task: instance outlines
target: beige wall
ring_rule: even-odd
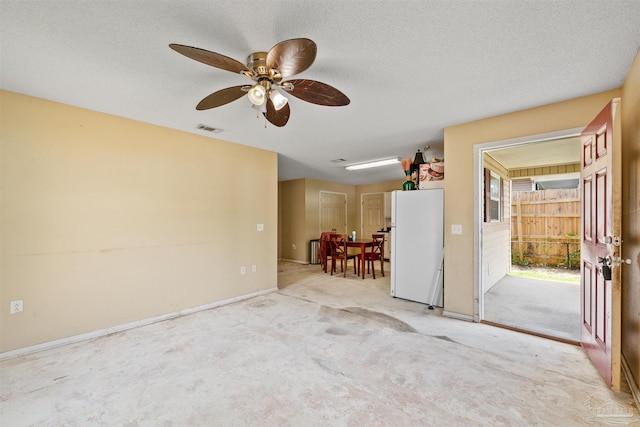
[[[356,229],[356,206],[355,187],[351,185],[337,183],[310,179],[306,179],[306,215],[307,219],[306,228],[306,237],[307,241],[319,238],[322,231],[320,228],[320,207],[319,203],[321,191],[340,193],[346,194],[347,198],[347,210],[346,214],[347,224],[347,232]],[[306,245],[307,252],[305,260],[309,260],[308,245]]]
[[[403,173],[400,167],[398,167],[399,172],[399,176],[398,180],[387,181],[375,184],[368,184],[355,186],[355,191],[356,207],[355,218],[356,224],[354,229],[361,233],[362,227],[362,204],[361,202],[363,194],[392,192],[390,191],[402,190],[402,185],[405,180]]]
[[[280,196],[280,208],[279,217],[281,234],[280,235],[280,251],[279,258],[287,260],[305,260],[305,249],[306,211],[305,202],[305,179],[295,179],[297,180],[283,181],[279,182]]]
[[[474,145],[478,144],[558,131],[586,126],[597,113],[613,98],[621,95],[620,89],[605,92],[553,104],[449,127],[444,129],[445,143],[446,179],[444,180],[445,192],[445,298],[444,307],[447,312],[468,316],[474,316],[474,182]],[[461,224],[463,228],[463,235],[452,235],[448,232],[452,224]]]
[[[365,193],[387,192],[401,189],[405,178],[401,175],[398,180],[388,181],[380,183],[356,186],[312,179],[302,179],[283,181],[279,182],[279,199],[280,213],[279,217],[280,229],[279,258],[300,262],[309,262],[309,241],[318,238],[321,231],[319,225],[319,196],[321,191],[347,194],[347,231],[356,230],[361,230],[361,195]]]
[[[405,180],[404,176],[403,176],[396,180],[387,181],[375,184],[371,184],[361,185],[356,186],[356,196],[359,201],[362,194],[383,192],[389,192],[397,190],[402,190],[402,185]]]
[[[280,209],[281,241],[279,249],[279,258],[301,262],[309,262],[309,240],[319,238],[319,195],[320,191],[326,191],[347,194],[347,230],[361,230],[361,198],[362,194],[401,190],[404,177],[400,176],[397,180],[387,181],[379,183],[356,186],[310,179],[303,179],[284,181],[280,181]],[[434,183],[434,187],[442,188],[442,181]],[[305,203],[301,204],[303,191]],[[292,249],[292,244],[296,244],[296,250]]]
[[[271,288],[277,286],[277,154],[269,152],[12,93],[0,91],[1,190],[0,229],[2,236],[0,294],[0,348],[2,352],[141,320]],[[243,158],[242,169],[261,169],[264,179],[255,180],[237,170],[237,158]],[[23,313],[8,315],[9,300],[24,299]],[[248,274],[240,276],[240,265],[247,265]],[[256,232],[257,222],[265,225],[265,232]],[[251,264],[257,264],[257,273],[251,273]]]
[[[347,194],[347,230],[356,229],[356,207],[355,186],[332,182],[310,179],[300,179],[280,182],[280,198],[281,214],[287,215],[281,219],[281,240],[279,258],[304,263],[310,262],[310,240],[319,238],[321,233],[320,226],[319,203],[320,192],[322,191]]]
[[[622,352],[634,377],[636,385],[640,385],[640,197],[639,193],[640,185],[640,55],[636,55],[635,59],[625,81],[622,92],[621,108],[622,130],[622,181],[623,204],[622,227],[622,256],[631,260],[631,265],[622,266]]]
[[[404,176],[401,176],[396,180],[387,181],[375,184],[359,185],[355,187],[356,209],[356,230],[362,230],[362,208],[361,199],[363,194],[378,193],[397,191],[402,191],[402,185],[405,180]],[[429,188],[444,188],[444,180],[442,181],[435,181],[428,183]]]

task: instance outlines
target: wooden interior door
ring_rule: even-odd
[[[320,228],[319,233],[326,231],[335,231],[342,234],[347,233],[346,212],[346,194],[340,193],[325,192],[321,191],[320,194]]]
[[[381,230],[384,226],[384,193],[373,193],[362,195],[362,238],[371,239],[371,235]]]
[[[581,286],[581,342],[586,352],[608,385],[615,391],[620,390],[620,325],[621,311],[620,266],[615,263],[619,259],[620,251],[619,241],[621,218],[621,173],[619,119],[615,119],[619,100],[615,99],[609,103],[585,129],[581,135],[582,149],[582,170],[581,175],[582,193]],[[611,278],[606,277],[606,267],[610,268]]]

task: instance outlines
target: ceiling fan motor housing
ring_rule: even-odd
[[[269,68],[267,65],[267,60],[268,52],[254,52],[247,57],[247,67],[253,71],[254,75],[253,79],[256,81],[260,81],[266,79],[273,83],[278,83],[281,81],[282,77],[280,73],[277,69]]]

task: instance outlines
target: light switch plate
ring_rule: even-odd
[[[257,224],[257,231],[261,232],[264,231],[264,224]]]

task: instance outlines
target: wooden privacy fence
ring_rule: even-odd
[[[537,265],[571,268],[579,268],[580,250],[580,196],[579,189],[555,189],[549,190],[512,192],[511,204],[511,232],[512,264]]]

